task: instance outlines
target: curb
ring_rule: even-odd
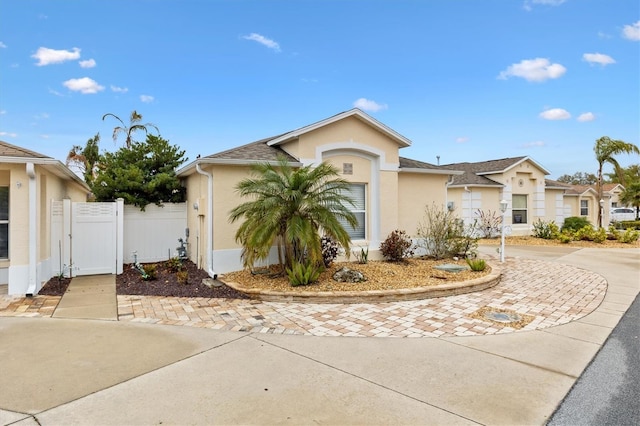
[[[393,302],[418,300],[451,296],[480,291],[496,286],[500,282],[502,273],[500,267],[486,262],[491,268],[491,272],[485,276],[471,280],[455,282],[434,286],[403,289],[359,291],[323,292],[304,291],[295,293],[242,287],[239,283],[222,281],[228,286],[242,293],[255,300],[271,302],[290,302],[313,303],[342,304]]]

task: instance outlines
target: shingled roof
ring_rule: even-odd
[[[45,155],[26,149],[13,145],[3,141],[0,141],[0,157],[23,158],[52,158]]]
[[[483,175],[498,174],[503,173],[528,159],[532,162],[544,172],[548,175],[548,171],[527,156],[522,156],[470,163],[469,162],[459,163],[454,163],[441,166],[443,168],[450,170],[461,170],[465,172],[462,175],[454,176],[451,186],[464,186],[468,185],[477,186],[504,186],[501,184]]]
[[[277,161],[279,156],[282,156],[288,160],[294,162],[299,161],[277,146],[269,146],[268,143],[273,140],[281,136],[281,135],[276,136],[263,139],[218,153],[203,157],[205,159],[230,160],[254,162]]]

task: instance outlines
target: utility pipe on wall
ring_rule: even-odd
[[[206,236],[207,254],[207,273],[211,278],[216,279],[218,274],[213,269],[213,197],[213,175],[210,173],[203,170],[198,162],[196,165],[196,171],[200,174],[207,176],[207,223],[208,235]]]

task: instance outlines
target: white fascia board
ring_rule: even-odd
[[[205,165],[225,165],[248,166],[259,164],[267,164],[276,165],[281,164],[277,161],[273,160],[258,160],[236,159],[203,159],[201,158],[187,165],[176,171],[177,177],[187,176],[196,172],[196,164]],[[287,162],[292,167],[300,167],[304,164],[300,162]]]
[[[59,177],[71,180],[83,187],[85,190],[89,191],[90,189],[86,183],[78,176],[66,166],[58,160],[51,158],[38,158],[16,157],[8,157],[0,157],[0,163],[8,163],[19,164],[32,163],[35,165],[47,166],[51,171]]]
[[[492,185],[488,184],[457,184],[453,185],[449,185],[448,188],[460,188],[471,187],[476,188],[478,187],[483,188],[502,188],[506,186],[507,185],[499,184]]]
[[[462,175],[465,173],[462,171],[445,170],[437,169],[433,169],[411,168],[400,168],[398,171],[401,173],[405,172],[406,173],[434,174],[443,175]]]
[[[272,146],[297,138],[301,135],[341,120],[351,116],[356,116],[369,124],[396,141],[400,145],[404,147],[411,146],[411,141],[397,132],[358,109],[353,109],[342,113],[298,129],[287,133],[268,142],[267,145]]]

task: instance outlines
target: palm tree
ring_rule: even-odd
[[[154,127],[159,134],[159,129],[154,124],[150,123],[141,124],[142,119],[142,115],[138,113],[135,110],[131,112],[129,126],[126,126],[122,120],[117,116],[111,113],[104,114],[102,118],[103,122],[107,116],[111,116],[118,120],[123,125],[119,126],[116,126],[113,131],[113,141],[116,142],[118,137],[121,133],[125,135],[125,148],[130,149],[132,141],[132,134],[138,130],[142,130],[146,133],[148,133],[147,127]]]
[[[635,207],[636,211],[636,220],[640,220],[640,181],[629,184],[622,193],[620,197],[620,201],[625,205],[629,205]]]
[[[603,166],[607,163],[612,165],[615,173],[619,178],[621,183],[624,185],[624,174],[623,169],[615,158],[616,155],[633,153],[640,154],[640,150],[636,145],[619,140],[613,140],[606,136],[597,139],[594,146],[594,150],[599,167],[598,170],[598,178],[597,187],[599,200],[603,200]],[[598,215],[598,225],[602,228],[602,209],[600,207]]]
[[[343,220],[355,227],[357,223],[356,217],[345,205],[354,203],[346,194],[350,183],[338,177],[338,171],[331,165],[324,162],[315,167],[309,166],[294,169],[282,156],[276,165],[266,163],[255,165],[253,169],[253,176],[242,181],[235,188],[242,197],[252,197],[251,201],[244,202],[232,210],[229,215],[231,223],[245,218],[236,233],[236,240],[242,244],[243,248],[242,254],[244,266],[251,268],[256,261],[266,259],[272,246],[277,243],[281,273],[295,264],[322,264],[320,231],[337,241],[349,255],[349,237],[339,220]]]
[[[66,158],[66,165],[71,169],[76,169],[82,176],[87,184],[91,187],[95,178],[100,157],[99,152],[99,145],[100,137],[98,132],[93,138],[89,138],[84,148],[79,145],[72,146]]]

